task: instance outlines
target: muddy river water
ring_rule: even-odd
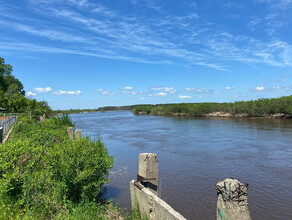
[[[138,153],[157,153],[159,162],[160,193],[162,198],[187,219],[216,219],[216,205],[217,197],[215,187],[217,180],[222,180],[228,177],[236,178],[243,182],[249,182],[248,200],[252,219],[292,219],[292,120],[254,119],[227,119],[219,118],[209,119],[203,118],[191,119],[143,115],[137,116],[128,111],[115,111],[115,112],[76,114],[72,114],[71,117],[77,128],[82,129],[83,133],[95,138],[101,137],[109,150],[109,154],[115,157],[115,166],[110,172],[111,183],[107,184],[105,190],[105,197],[111,198],[123,208],[130,209],[130,202],[129,181],[136,178],[138,166]]]

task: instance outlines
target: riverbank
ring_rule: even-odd
[[[128,216],[118,206],[111,202],[101,199],[103,185],[109,181],[108,176],[109,169],[113,168],[113,157],[109,155],[107,149],[100,139],[93,140],[88,137],[84,137],[70,141],[67,131],[67,127],[75,127],[68,115],[64,115],[40,121],[21,115],[12,133],[11,138],[8,142],[1,144],[0,149],[0,219],[115,219],[119,220],[128,219],[142,219],[136,209]]]
[[[284,97],[269,99],[261,99],[248,101],[244,101],[229,103],[186,103],[170,104],[148,105],[142,105],[131,108],[131,110],[134,114],[141,115],[146,114],[166,116],[185,117],[214,117],[237,118],[261,118],[259,117],[267,118],[288,119],[292,119],[292,96],[284,96]]]
[[[244,113],[232,115],[231,113],[221,112],[213,112],[211,113],[205,114],[198,116],[193,116],[186,113],[174,113],[170,115],[164,114],[156,114],[154,115],[160,116],[164,116],[183,117],[189,117],[216,118],[260,118],[279,119],[291,119],[292,117],[292,115],[282,114],[284,113],[270,114],[265,114],[261,116],[252,116]],[[139,112],[134,114],[138,115],[148,115],[151,113],[143,112]]]

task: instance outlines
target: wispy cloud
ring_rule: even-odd
[[[50,87],[40,88],[42,87],[37,87],[32,90],[39,93],[45,93],[53,91],[52,90],[52,88]]]
[[[102,95],[111,96],[116,95],[119,93],[111,91],[102,89],[98,89],[97,91]]]
[[[259,86],[257,87],[256,87],[255,91],[262,91],[275,93],[276,92],[284,93],[285,92],[291,92],[292,90],[292,86],[277,86],[269,87]]]
[[[157,93],[149,94],[149,96],[167,96],[167,93],[163,92],[161,92]]]
[[[164,91],[164,92],[172,94],[177,93],[177,90],[175,88],[171,87],[153,87],[151,88],[150,89],[150,90],[155,91]]]
[[[134,91],[125,90],[124,89],[123,94],[130,95],[137,95],[138,93]]]
[[[270,7],[275,8],[286,9],[292,7],[292,0],[257,0],[257,2],[261,3],[265,3],[270,5]]]
[[[44,37],[51,40],[57,40],[65,42],[75,42],[89,44],[93,42],[90,39],[83,37],[79,35],[79,36],[75,34],[63,32],[61,31],[57,31],[53,29],[46,28],[34,27],[17,23],[0,20],[0,25],[14,30],[18,32],[24,32],[33,35],[41,37]]]
[[[212,90],[205,89],[201,88],[197,88],[192,87],[184,89],[188,92],[203,93],[214,93],[214,91]]]
[[[75,91],[71,91],[57,90],[57,91],[52,93],[55,95],[81,95],[81,91],[79,90]]]
[[[179,98],[182,99],[191,99],[192,97],[193,96],[184,95],[180,95]]]
[[[247,23],[247,27],[248,26],[250,30],[254,31],[255,30],[257,25],[260,24],[261,20],[258,18],[256,18],[251,20]]]
[[[223,89],[228,90],[232,90],[236,88],[232,86],[231,86],[227,86]]]
[[[230,32],[226,27],[210,22],[206,18],[194,13],[185,14],[180,16],[174,16],[165,11],[158,16],[144,17],[139,14],[123,14],[110,9],[101,4],[97,4],[87,0],[30,0],[32,11],[44,17],[46,26],[41,26],[39,21],[30,18],[30,22],[26,21],[19,22],[4,20],[0,21],[3,26],[8,29],[55,41],[61,41],[67,43],[57,46],[48,42],[43,42],[38,45],[26,46],[27,52],[58,53],[73,54],[126,61],[148,63],[190,65],[197,65],[224,71],[228,70],[232,61],[250,64],[258,63],[280,67],[292,66],[292,45],[286,41],[274,37],[262,39]],[[271,12],[265,19],[253,18],[248,22],[250,29],[255,28],[259,23],[265,22],[267,31],[272,31],[286,24],[284,20],[280,20],[279,16],[273,16]],[[5,49],[20,53],[24,49],[15,45],[28,45],[25,41],[19,42],[6,42],[2,40],[1,50]],[[131,2],[135,5],[144,5],[151,9],[162,10],[154,1],[148,0]],[[258,3],[276,4],[278,2],[281,6],[290,7],[292,0],[258,0]],[[53,23],[47,22],[50,20],[56,21]],[[74,48],[68,43],[74,43]],[[68,5],[73,7],[64,7]]]
[[[130,86],[126,86],[120,89],[124,90],[133,90],[134,88]]]

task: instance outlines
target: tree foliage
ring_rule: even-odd
[[[292,115],[292,95],[278,98],[267,99],[265,98],[256,100],[248,101],[240,101],[232,103],[188,103],[170,104],[148,105],[135,106],[132,110],[135,114],[144,113],[158,115],[173,115],[196,116],[203,116],[209,113],[219,112],[228,113],[234,116],[240,114],[244,114],[251,117],[261,117],[261,116],[277,114]]]
[[[51,110],[47,103],[43,101],[44,102],[38,102],[34,99],[29,99],[25,97],[25,92],[24,87],[20,80],[16,78],[12,75],[13,69],[10,64],[5,64],[5,60],[0,57],[0,107],[5,108],[7,112],[18,113],[28,113],[32,116],[39,116],[45,114],[50,114]]]

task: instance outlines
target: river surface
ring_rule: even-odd
[[[271,219],[292,220],[292,120],[254,119],[190,119],[144,115],[137,116],[128,111],[117,111],[103,113],[98,112],[82,114],[72,114],[71,117],[77,128],[82,129],[82,133],[95,138],[101,137],[109,150],[109,154],[115,157],[115,164],[110,173],[111,183],[106,185],[105,196],[111,198],[123,208],[130,209],[130,200],[129,181],[136,178],[138,167],[138,153],[157,153],[159,162],[160,196],[175,209],[188,219],[216,219],[216,207],[217,197],[215,187],[217,180],[222,180],[228,177],[236,178],[243,182],[249,182],[248,200],[252,219]]]

